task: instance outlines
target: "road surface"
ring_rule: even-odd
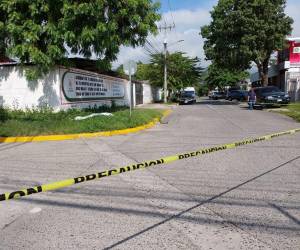
[[[267,141],[156,167],[112,177],[47,193],[41,193],[17,200],[0,202],[0,249],[300,249],[300,132],[296,135],[286,136]],[[243,139],[298,128],[300,124],[285,116],[264,111],[248,111],[235,103],[203,100],[196,105],[178,106],[164,123],[141,133],[105,138],[83,139],[71,141],[7,144],[0,144],[0,193],[38,185],[122,166],[129,164]]]

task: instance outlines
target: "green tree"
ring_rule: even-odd
[[[39,66],[37,70],[29,72],[28,77],[35,78],[48,71],[54,64],[67,64],[67,60],[68,54],[79,54],[87,58],[94,55],[98,58],[100,66],[107,65],[115,59],[121,45],[135,46],[143,44],[149,33],[154,33],[158,30],[155,22],[159,20],[160,16],[157,12],[160,4],[154,3],[150,0],[133,0],[129,1],[109,0],[77,0],[73,1],[67,0],[1,0],[0,5],[0,13],[4,13],[6,17],[4,25],[7,31],[4,40],[9,42],[7,45],[7,51],[10,55],[19,59],[21,63],[33,63]],[[0,18],[0,33],[2,23]]]
[[[209,88],[208,84],[206,83],[201,83],[198,88],[197,91],[198,96],[203,96],[208,95],[210,89]]]
[[[264,85],[268,85],[268,66],[271,55],[274,50],[283,48],[285,44],[285,37],[291,33],[293,20],[284,13],[286,4],[286,0],[219,0],[218,4],[214,8],[211,12],[212,22],[208,25],[201,28],[201,33],[205,41],[204,49],[207,59],[212,60],[217,64],[228,69],[238,70],[242,71],[249,68],[252,62],[255,62]]]
[[[207,74],[205,78],[206,83],[210,89],[215,89],[217,86],[219,89],[223,89],[227,86],[237,86],[240,81],[244,80],[249,77],[249,73],[245,71],[231,70],[225,68],[221,68],[217,65],[213,63],[208,67]]]
[[[180,52],[176,52],[168,55],[167,54],[168,77],[168,89],[170,92],[179,90],[185,87],[198,85],[200,80],[202,69],[199,65],[200,61],[197,57],[193,58],[187,57],[184,53]],[[164,79],[164,71],[165,57],[161,52],[160,54],[152,54],[149,66],[147,68],[145,76],[147,77],[151,84],[156,86],[163,87]]]
[[[141,62],[140,61],[137,65],[137,71],[135,77],[138,80],[148,80],[149,76],[148,74],[150,65],[148,64],[144,64]]]
[[[5,12],[0,7],[0,58],[4,58],[6,54],[7,42],[8,36],[7,38],[6,23],[7,16]]]
[[[148,64],[143,64],[142,62],[138,62],[137,65],[137,71],[134,76],[134,79],[142,81],[143,80],[148,80],[148,73],[150,65]],[[120,65],[116,70],[120,76],[125,77],[127,77],[126,76],[123,70],[123,65]]]

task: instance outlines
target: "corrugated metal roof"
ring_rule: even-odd
[[[287,38],[287,42],[288,41],[294,42],[292,41],[296,42],[300,42],[300,37],[296,37],[294,38]]]

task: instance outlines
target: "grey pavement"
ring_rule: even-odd
[[[17,200],[0,202],[0,249],[300,249],[300,134],[281,137],[272,140],[176,162],[170,164],[124,174],[51,192],[38,194]],[[83,139],[71,141],[8,144],[0,144],[0,193],[92,173],[129,164],[234,141],[300,127],[300,124],[283,115],[262,111],[248,111],[236,103],[202,100],[199,104],[184,106],[171,106],[173,112],[166,123],[160,124],[151,129],[134,134],[105,138]]]

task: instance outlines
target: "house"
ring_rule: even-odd
[[[300,38],[287,38],[287,48],[277,52],[277,60],[276,64],[269,67],[269,74],[268,72],[269,80],[269,85],[273,85],[278,87],[282,90],[290,95],[292,101],[300,101]],[[261,84],[261,80],[257,71],[255,73],[251,75],[251,82],[253,86],[258,86]]]

